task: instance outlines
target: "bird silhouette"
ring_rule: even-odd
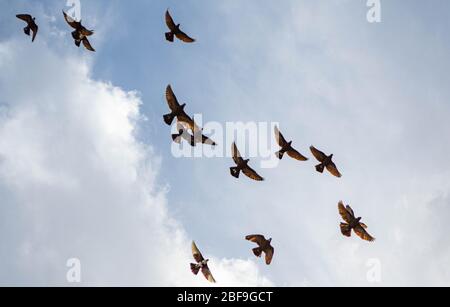
[[[339,214],[340,214],[342,218],[346,223],[341,223],[340,226],[341,231],[344,236],[351,237],[351,233],[352,229],[362,240],[372,242],[376,240],[366,231],[367,227],[364,223],[361,222],[361,217],[356,218],[354,212],[350,206],[345,206],[341,200],[338,205]]]
[[[323,172],[325,168],[333,175],[339,178],[343,176],[341,174],[338,170],[334,162],[332,161],[333,155],[328,156],[324,153],[317,149],[313,146],[311,146],[310,149],[315,158],[320,162],[320,164],[316,166],[316,170],[320,173],[324,173]]]
[[[259,181],[264,181],[264,178],[262,177],[248,165],[249,159],[245,160],[242,158],[240,153],[235,143],[233,143],[232,147],[232,151],[233,159],[237,166],[235,167],[231,167],[230,170],[231,175],[236,178],[239,178],[241,170],[247,177],[248,177],[254,180]]]
[[[192,242],[192,253],[194,258],[197,263],[191,263],[190,266],[191,270],[194,275],[196,275],[199,273],[200,269],[202,273],[209,282],[214,283],[216,282],[208,266],[209,259],[205,259],[194,242]]]
[[[35,39],[39,28],[35,21],[35,18],[28,14],[18,14],[20,15],[16,15],[16,17],[27,23],[27,26],[23,29],[25,34],[29,36],[30,36],[31,32],[33,32],[32,38],[32,42],[34,42]]]
[[[165,19],[167,27],[169,28],[170,32],[165,33],[166,40],[170,42],[174,42],[174,37],[176,37],[180,40],[186,43],[192,43],[196,40],[192,38],[187,35],[187,34],[180,30],[180,24],[175,24],[175,23],[168,10],[167,10],[165,15]]]
[[[186,104],[180,104],[172,89],[171,85],[168,85],[166,89],[166,99],[169,107],[171,111],[171,113],[164,115],[163,118],[166,124],[170,126],[173,122],[175,118],[181,123],[189,128],[194,133],[202,130],[194,121],[184,110]]]
[[[63,11],[63,14],[66,21],[71,27],[76,30],[71,33],[77,47],[80,47],[81,42],[87,50],[94,52],[95,52],[95,50],[90,43],[88,39],[88,37],[94,34],[94,31],[86,29],[82,24],[81,21],[77,21],[68,15]]]
[[[276,156],[281,160],[283,157],[286,152],[290,157],[299,161],[307,161],[308,159],[292,147],[292,141],[288,142],[284,137],[276,125],[274,129],[275,131],[275,137],[277,142],[281,148],[281,150],[276,153]]]
[[[204,144],[214,146],[218,145],[213,140],[203,134],[202,131],[198,131],[194,133],[194,135],[191,134],[182,123],[178,122],[177,125],[178,134],[172,134],[172,138],[174,142],[180,144],[183,139],[189,143],[192,147],[194,147],[198,144]]]
[[[266,240],[264,236],[262,235],[248,235],[247,237],[246,235],[246,240],[250,241],[257,244],[259,246],[252,250],[255,256],[260,258],[263,252],[265,253],[265,261],[267,265],[271,264],[274,253],[274,249],[271,245],[271,243],[272,239]]]

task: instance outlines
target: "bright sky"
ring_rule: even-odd
[[[190,242],[194,239],[209,261],[218,285],[415,286],[450,285],[450,243],[446,223],[450,216],[450,189],[449,96],[450,47],[448,38],[450,4],[445,0],[381,1],[381,23],[368,23],[366,1],[254,0],[121,1],[117,0],[81,1],[82,24],[96,32],[90,39],[96,54],[75,46],[60,11],[68,8],[65,0],[0,0],[0,285],[67,285],[68,259],[80,259],[82,285],[209,286],[205,279],[190,274]],[[276,168],[262,169],[257,156],[250,162],[267,180],[261,183],[230,177],[231,158],[176,159],[172,154],[170,131],[161,118],[168,110],[163,91],[170,82],[189,113],[201,113],[205,122],[280,123],[280,130],[303,153],[311,157],[310,144],[332,154],[344,177],[340,179],[314,171],[315,161],[299,162],[286,158]],[[355,237],[345,238],[339,232],[338,200],[350,204],[378,240],[372,244]],[[243,239],[250,233],[260,233],[272,238],[275,251],[274,263],[268,267],[251,253],[252,244]],[[164,14],[167,7],[184,30],[198,40],[195,44],[166,43]],[[24,23],[14,16],[20,13],[34,14],[40,29],[35,44],[23,34]],[[232,145],[219,138],[218,142],[228,148]]]

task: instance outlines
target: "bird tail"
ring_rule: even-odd
[[[174,40],[174,33],[170,32],[166,32],[168,33],[165,33],[166,40],[170,42],[173,42]]]
[[[30,34],[30,30],[32,29],[28,26],[24,28],[24,33],[29,36]]]
[[[191,263],[190,266],[191,270],[194,275],[197,275],[199,273],[200,267],[196,264]]]
[[[322,173],[323,173],[325,167],[324,164],[320,164],[315,167],[317,171],[317,172]]]
[[[172,124],[175,117],[175,116],[172,112],[171,114],[167,114],[163,116],[165,123],[170,126]]]
[[[341,233],[345,236],[350,237],[351,235],[351,229],[349,225],[350,224],[342,223],[340,225]]]
[[[282,151],[278,151],[277,153],[276,151],[276,156],[281,160],[283,158],[284,154],[284,152]]]
[[[172,138],[175,143],[180,144],[181,142],[181,135],[179,134],[172,134]]]
[[[78,47],[80,47],[81,41],[81,40],[76,39],[75,41],[75,45]]]
[[[262,249],[259,247],[257,247],[252,250],[255,256],[257,257],[261,257],[262,253]]]
[[[231,175],[236,178],[239,178],[240,174],[240,169],[237,167],[231,167],[230,170]]]
[[[78,32],[79,31],[75,31],[71,32],[71,34],[74,40],[80,40],[80,36]]]

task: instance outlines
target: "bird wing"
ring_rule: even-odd
[[[250,241],[259,245],[259,246],[263,245],[266,241],[265,237],[263,235],[259,235],[255,234],[253,235],[249,235],[244,238],[249,241]]]
[[[167,9],[165,16],[165,18],[166,24],[171,31],[176,31],[176,29],[177,29],[172,17],[171,16],[168,10]]]
[[[287,144],[288,143],[280,131],[277,126],[274,127],[275,135],[276,140],[280,147],[285,147]]]
[[[182,41],[186,43],[191,43],[195,42],[195,39],[194,39],[189,36],[184,32],[183,31],[179,31],[175,33],[175,36]]]
[[[232,154],[234,162],[237,164],[241,163],[243,160],[239,151],[237,147],[236,143],[233,143],[232,148]]]
[[[346,207],[346,210],[350,213],[353,218],[355,217],[355,215],[353,210],[348,204]]]
[[[166,99],[170,109],[173,111],[175,111],[180,105],[171,87],[171,85],[168,85],[166,89]]]
[[[95,50],[91,45],[89,41],[85,36],[82,41],[83,44],[86,49],[90,51],[95,52]]]
[[[83,27],[81,30],[81,33],[85,36],[90,36],[94,34],[94,31],[93,30],[89,30]]]
[[[256,171],[251,168],[251,167],[248,166],[242,170],[245,175],[250,178],[256,181],[264,181],[264,178],[259,175]]]
[[[375,241],[375,238],[374,238],[367,232],[363,226],[359,225],[354,228],[354,232],[362,239],[366,241],[372,242]]]
[[[348,211],[345,207],[342,201],[340,201],[338,205],[339,214],[340,214],[342,218],[346,223],[350,223],[353,218],[353,214]]]
[[[17,15],[16,16],[16,17],[28,23],[29,24],[33,22],[33,19],[31,15],[27,14],[19,14]]]
[[[217,145],[216,142],[215,142],[211,139],[208,137],[204,135],[202,135],[202,143],[208,145],[215,146]]]
[[[78,29],[81,23],[82,22],[78,22],[68,15],[63,11],[63,14],[66,21],[69,25],[70,26],[75,29]]]
[[[327,165],[326,166],[327,170],[333,175],[339,178],[343,176],[341,174],[338,170],[336,166],[333,162],[332,162]]]
[[[299,161],[306,161],[309,159],[298,152],[298,151],[293,148],[288,151],[287,152],[287,153],[290,157]]]
[[[320,162],[323,162],[327,157],[324,153],[317,149],[313,146],[311,146],[310,149],[315,158]]]
[[[204,258],[196,245],[194,241],[192,243],[191,249],[192,247],[192,253],[195,260],[196,261],[199,263],[203,261],[204,259]]]
[[[265,250],[265,260],[267,265],[270,265],[271,264],[274,253],[274,248],[271,246]]]
[[[208,281],[212,283],[216,283],[216,282],[208,266],[209,265],[204,265],[206,266],[203,266],[201,270],[203,274]]]
[[[31,27],[32,32],[33,32],[32,41],[33,43],[37,35],[39,27],[35,24],[34,23]]]

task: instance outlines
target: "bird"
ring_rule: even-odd
[[[169,27],[170,32],[165,33],[166,40],[170,42],[174,42],[174,37],[176,37],[180,40],[186,43],[192,43],[196,40],[192,38],[187,35],[187,34],[180,30],[180,24],[175,24],[175,23],[171,16],[169,12],[169,10],[167,10],[165,15],[165,19],[168,29]]]
[[[292,141],[288,142],[286,140],[282,134],[277,126],[276,125],[274,129],[275,131],[275,137],[277,142],[281,148],[281,150],[276,153],[276,156],[281,160],[283,157],[286,152],[290,157],[299,161],[307,161],[308,159],[292,147]]]
[[[252,242],[257,244],[258,246],[252,250],[255,256],[260,258],[263,252],[265,253],[265,261],[267,265],[271,264],[274,253],[274,249],[271,245],[272,239],[266,240],[264,236],[262,235],[247,235],[245,239]]]
[[[16,17],[26,22],[27,24],[27,26],[23,29],[25,34],[29,36],[30,36],[30,33],[33,32],[32,41],[33,43],[35,39],[39,28],[35,21],[37,20],[29,14],[17,14]]]
[[[338,170],[334,162],[332,161],[333,155],[328,156],[324,153],[317,149],[313,146],[311,146],[310,149],[315,158],[320,162],[320,164],[316,166],[316,170],[320,173],[323,173],[325,167],[332,175],[333,175],[339,178],[343,176],[341,174]]]
[[[364,223],[361,223],[361,217],[356,218],[354,213],[352,209],[349,205],[345,206],[341,200],[338,205],[339,214],[340,214],[342,218],[346,223],[341,223],[340,226],[341,231],[344,236],[351,237],[351,233],[352,229],[362,240],[372,242],[376,240],[366,231],[367,227]]]
[[[184,110],[186,104],[180,104],[172,89],[171,85],[168,85],[166,89],[166,99],[169,107],[171,111],[171,113],[164,115],[163,118],[166,124],[170,126],[173,122],[176,117],[179,123],[180,122],[187,126],[193,133],[197,131],[201,131],[200,127],[198,127],[194,121]]]
[[[200,143],[208,145],[215,146],[218,144],[208,137],[204,135],[203,135],[202,131],[194,133],[194,135],[190,134],[188,130],[184,127],[182,123],[178,122],[177,125],[178,134],[172,134],[172,140],[176,143],[180,144],[183,138],[185,140],[193,147]]]
[[[71,27],[75,29],[72,33],[71,33],[77,47],[80,47],[81,42],[87,50],[94,52],[95,52],[95,50],[90,43],[88,39],[88,37],[94,34],[94,31],[86,29],[82,24],[81,21],[77,21],[68,15],[63,11],[63,14],[66,21]]]
[[[198,274],[200,270],[207,280],[212,283],[216,283],[216,282],[208,266],[209,259],[204,259],[204,258],[198,248],[194,241],[192,243],[191,249],[192,247],[192,253],[194,258],[197,263],[191,263],[190,266],[191,270],[194,275]]]
[[[248,177],[254,180],[259,181],[264,181],[264,178],[262,177],[255,171],[250,167],[248,165],[249,159],[245,160],[242,158],[240,153],[236,145],[236,143],[233,143],[232,147],[232,151],[233,159],[237,166],[235,167],[231,167],[230,170],[231,175],[236,178],[239,178],[241,170],[247,177]]]

